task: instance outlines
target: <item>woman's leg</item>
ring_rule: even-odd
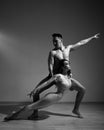
[[[49,106],[57,102],[62,98],[63,94],[61,93],[57,93],[51,92],[53,93],[49,93],[47,94],[41,99],[35,103],[33,103],[29,105],[26,105],[28,106],[24,109],[32,110],[37,109],[41,109]]]
[[[41,91],[43,88],[47,87],[51,87],[51,86],[56,84],[56,77],[55,76],[53,77],[48,81],[46,81],[48,82],[42,85],[38,88],[37,89],[36,93],[37,91],[37,93]],[[17,111],[18,112],[13,113],[5,118],[5,120],[9,120],[13,119],[18,116],[18,114],[22,112],[23,110],[28,108],[28,106],[24,106],[24,107]],[[32,103],[32,105],[38,103],[36,102],[41,102],[39,101],[35,102],[37,103]],[[39,108],[36,108],[38,107],[34,108],[35,110]],[[42,101],[42,100],[41,99],[41,101]]]
[[[36,102],[23,107],[18,111],[13,113],[5,118],[4,120],[6,121],[16,119],[20,113],[21,114],[23,112],[30,111],[35,109],[39,109],[47,107],[57,102],[62,98],[63,94],[59,93],[49,93],[47,94],[40,100]]]
[[[75,103],[73,111],[72,110],[73,113],[79,115],[77,116],[81,116],[81,115],[79,111],[79,107],[81,103],[85,93],[85,88],[76,80],[72,78],[71,77],[71,81],[72,85],[70,89],[71,91],[76,90],[77,92]]]

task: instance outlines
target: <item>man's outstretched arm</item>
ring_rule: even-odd
[[[73,45],[69,45],[69,47],[72,49],[70,50],[74,50],[81,46],[86,44],[93,39],[95,39],[99,38],[99,33],[89,38],[82,40],[79,42]]]

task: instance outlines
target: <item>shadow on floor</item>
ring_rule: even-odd
[[[42,112],[48,115],[60,116],[67,117],[73,117],[78,118],[78,116],[76,116],[69,114],[65,114],[52,112],[46,111],[39,111]]]
[[[44,111],[40,110],[38,113],[38,118],[34,119],[29,119],[30,120],[42,120],[46,119],[50,117],[50,115],[57,116],[67,117],[71,117],[78,118],[78,116],[76,116],[69,114],[55,113],[56,112]],[[0,113],[3,114],[7,115],[13,112],[13,111],[17,111],[18,110],[20,105],[4,105],[0,106]],[[23,115],[21,115],[23,116],[16,119],[18,120],[28,120],[28,116],[29,116],[33,113],[31,111],[30,113],[26,113]]]

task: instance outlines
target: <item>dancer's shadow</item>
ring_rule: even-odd
[[[78,118],[78,116],[72,115],[70,114],[55,113],[55,112],[45,111],[46,110],[42,111],[42,110],[38,111],[38,117],[34,118],[34,119],[29,119],[30,120],[38,121],[38,120],[44,120],[50,117],[52,114],[53,116],[60,116],[60,117],[74,117],[74,118]],[[20,118],[17,118],[18,120],[23,120],[23,119],[28,120],[28,116],[30,116],[32,113],[27,113],[27,115],[22,115]],[[27,115],[28,115],[28,116]]]
[[[40,115],[45,115],[50,116],[50,115],[63,117],[72,117],[77,118],[79,117],[71,114],[65,114],[53,112],[47,111],[39,111],[39,115],[42,116]]]
[[[30,120],[36,120],[34,121],[38,120],[36,121],[41,120],[43,120],[49,118],[52,114],[54,116],[67,117],[71,117],[78,118],[78,116],[73,115],[69,114],[65,114],[53,112],[40,110],[38,113],[38,118],[33,119],[29,119]],[[0,113],[7,115],[11,113],[13,113],[11,112],[18,109],[18,106],[11,106],[7,105],[9,106],[0,106]],[[16,119],[17,120],[28,120],[28,119],[28,117],[33,113],[31,112],[27,113],[25,113],[21,116]]]

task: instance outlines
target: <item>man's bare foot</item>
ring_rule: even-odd
[[[83,118],[83,117],[78,110],[73,110],[72,113],[76,114],[78,117],[79,118]]]
[[[38,115],[38,110],[34,110],[34,113],[33,111],[32,116],[31,114],[28,118],[28,120],[35,120],[39,118]]]

